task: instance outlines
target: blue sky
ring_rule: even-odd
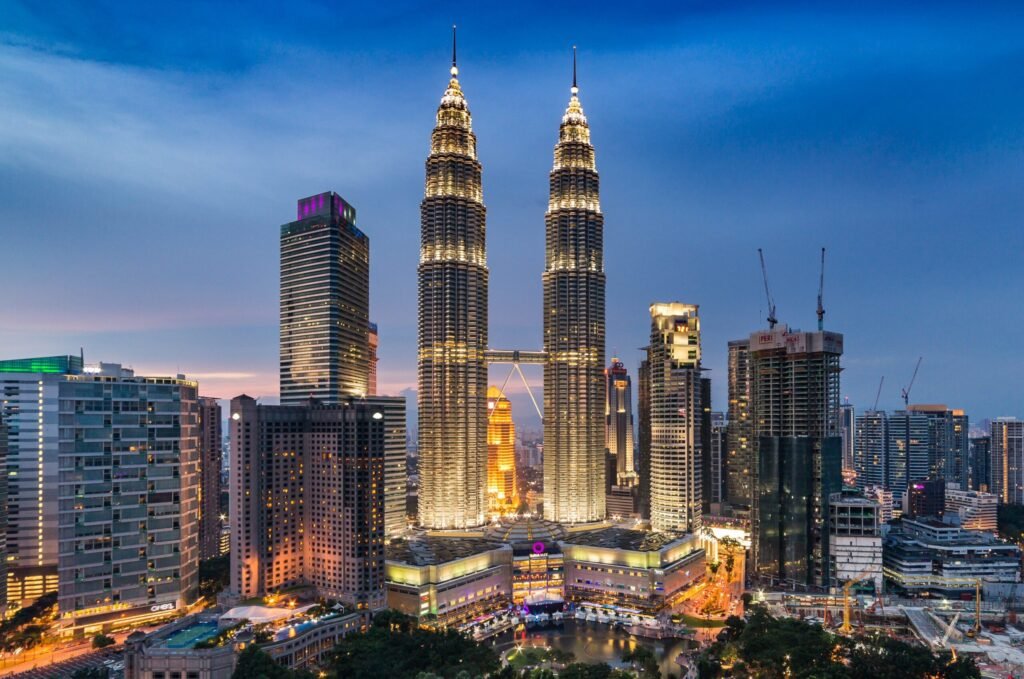
[[[198,376],[208,394],[273,396],[277,386],[277,235],[299,197],[334,189],[355,205],[372,247],[372,315],[381,327],[381,383],[391,393],[415,386],[416,271],[423,170],[435,108],[446,84],[451,23],[459,24],[460,78],[475,120],[487,204],[492,346],[539,348],[544,209],[557,127],[567,101],[571,44],[579,44],[581,98],[591,124],[602,185],[608,284],[608,349],[634,370],[649,330],[647,307],[651,301],[677,300],[701,304],[705,364],[715,380],[715,406],[725,408],[725,343],[763,326],[765,305],[756,250],[764,247],[780,320],[796,327],[814,327],[818,248],[828,247],[825,290],[826,327],[846,333],[843,393],[861,407],[872,404],[880,375],[887,376],[879,405],[894,408],[919,354],[925,356],[912,399],[964,407],[975,418],[1023,414],[1020,294],[1024,287],[1024,53],[1022,5],[933,3],[690,3],[615,5],[564,3],[262,3],[3,3],[0,23],[0,356],[85,352],[88,360],[120,361],[146,373],[186,372]],[[519,413],[530,408],[521,393],[512,396]]]

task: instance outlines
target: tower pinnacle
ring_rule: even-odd
[[[575,45],[573,47],[573,78],[571,92],[574,96],[578,93],[577,80],[577,57],[576,53],[577,49]]]
[[[455,78],[458,74],[457,62],[456,55],[456,25],[453,24],[452,31],[453,31],[452,52],[452,60],[451,75]]]

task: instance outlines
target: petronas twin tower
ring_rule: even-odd
[[[463,529],[482,525],[486,519],[488,335],[488,274],[485,243],[485,208],[482,202],[481,170],[468,106],[460,86],[453,45],[452,77],[438,108],[427,161],[425,195],[421,205],[421,250],[419,270],[419,522],[429,529]],[[604,444],[605,277],[603,266],[603,217],[600,211],[598,178],[588,124],[578,97],[574,60],[573,84],[555,148],[546,223],[546,266],[543,274],[544,438],[544,518],[570,524],[604,519]]]

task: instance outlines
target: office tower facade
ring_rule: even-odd
[[[141,377],[117,364],[103,364],[80,375],[67,375],[59,390],[59,470],[58,491],[59,559],[59,623],[65,634],[80,636],[87,630],[137,625],[182,611],[198,597],[200,458],[198,384],[183,377]]]
[[[574,76],[569,104],[561,122],[549,184],[549,205],[545,216],[546,234],[545,270],[542,276],[543,296],[543,343],[547,358],[544,373],[544,517],[549,520],[567,523],[590,522],[606,518],[604,433],[605,287],[603,244],[603,219],[599,199],[599,181],[588,122],[579,100]]]
[[[366,398],[365,402],[377,412],[382,412],[385,431],[384,510],[386,535],[390,538],[399,537],[409,526],[407,507],[408,483],[407,457],[408,439],[406,402],[404,397],[373,396]]]
[[[862,492],[866,498],[875,502],[880,506],[880,523],[887,524],[894,518],[894,497],[892,491],[882,486],[870,485],[864,488]]]
[[[726,470],[726,497],[730,504],[741,509],[749,509],[753,495],[752,486],[754,459],[753,424],[750,411],[751,399],[751,385],[748,360],[750,343],[748,339],[729,341],[728,346],[728,419]]]
[[[0,360],[0,406],[7,429],[8,447],[6,474],[8,483],[7,574],[7,594],[9,606],[13,608],[29,605],[40,596],[57,590],[58,544],[58,463],[59,437],[58,415],[60,386],[68,375],[81,374],[84,366],[81,356],[53,356],[24,359]]]
[[[198,417],[199,429],[198,436],[200,451],[199,518],[199,559],[204,560],[214,558],[220,555],[220,540],[221,528],[220,513],[222,451],[222,409],[217,399],[209,397],[198,397]]]
[[[1008,417],[1001,417],[992,421],[990,425],[991,451],[991,492],[997,495],[1003,504],[1024,504],[1024,421]]]
[[[651,465],[651,526],[654,531],[698,533],[702,527],[701,467],[701,428],[702,406],[701,400],[700,327],[698,306],[672,302],[651,304],[650,369]]]
[[[969,441],[970,458],[969,471],[970,482],[969,486],[971,490],[989,492],[992,487],[991,462],[991,436],[971,437]]]
[[[244,599],[291,586],[310,585],[321,595],[360,609],[376,609],[384,606],[384,585],[386,416],[381,406],[389,401],[404,409],[403,398],[349,399],[333,405],[312,400],[301,406],[263,406],[244,394],[231,401],[231,433],[238,449],[230,480],[232,504],[231,565],[231,594]]]
[[[896,411],[888,415],[888,447],[887,454],[888,480],[887,485],[896,498],[901,498],[906,492],[911,481],[928,478],[934,459],[931,442],[931,424],[927,415],[911,411]]]
[[[968,450],[968,418],[964,411],[959,409],[951,409],[942,404],[916,404],[908,406],[907,411],[926,417],[928,422],[928,478],[942,478],[959,486],[966,487],[965,469]]]
[[[7,429],[4,423],[4,414],[0,409],[0,472],[0,523],[0,620],[6,619],[7,601],[7,511],[7,489],[8,485],[7,458],[8,445],[7,440]]]
[[[294,404],[313,397],[330,404],[348,396],[367,395],[369,367],[369,239],[355,226],[356,210],[333,191],[298,200],[296,220],[281,226],[280,245],[280,396],[282,404]]]
[[[488,443],[487,478],[488,508],[491,513],[505,513],[516,510],[518,506],[518,498],[515,456],[515,428],[513,420],[511,403],[500,389],[492,386],[488,390]]]
[[[372,396],[377,395],[378,391],[377,381],[378,377],[378,354],[379,340],[378,327],[376,323],[370,323],[368,330],[368,380],[367,395]]]
[[[854,579],[871,582],[874,592],[880,594],[883,586],[883,552],[881,532],[881,520],[882,508],[875,502],[853,492],[838,492],[832,494],[830,499],[829,528],[831,571],[830,581],[839,584]]]
[[[889,444],[888,417],[884,411],[874,410],[867,410],[855,417],[853,443],[854,441],[854,468],[856,475],[856,487],[862,489],[871,486],[889,487],[892,469],[889,462]],[[901,474],[905,484],[905,468]]]
[[[704,488],[709,513],[715,505],[719,505],[725,501],[725,456],[727,436],[727,427],[724,413],[711,411],[705,421],[709,429],[709,434],[705,439],[710,451],[705,457],[706,464],[702,465],[704,472],[704,476],[708,481]],[[706,403],[710,403],[709,399]]]
[[[767,578],[825,586],[830,584],[828,526],[829,496],[841,490],[841,440],[838,431],[840,357],[843,351],[843,337],[840,333],[790,331],[785,325],[750,335],[749,372],[751,379],[751,407],[757,464],[754,481],[755,500],[752,504],[753,563],[757,574]]]
[[[942,479],[919,479],[911,482],[907,489],[904,505],[904,516],[925,518],[929,517],[940,518],[944,515],[945,507],[946,481]]]
[[[645,350],[645,357],[641,362],[638,369],[638,437],[637,463],[638,469],[638,512],[642,519],[650,520],[650,499],[651,495],[650,478],[651,422],[650,359],[650,350],[648,346]]]
[[[481,165],[478,161],[469,108],[460,86],[453,57],[452,76],[437,111],[426,168],[425,196],[421,204],[421,248],[419,270],[419,309],[418,416],[420,489],[418,511],[420,524],[430,529],[454,529],[478,526],[484,522],[486,511],[487,402],[488,276],[485,241],[485,210],[482,200]]]
[[[623,363],[614,357],[611,364],[605,371],[605,443],[610,459],[614,464],[610,469],[609,485],[632,486],[636,484],[637,478],[635,461],[631,379]]]
[[[842,461],[844,472],[855,469],[855,442],[856,418],[855,409],[853,405],[847,402],[840,405],[839,416],[839,430],[842,441]]]

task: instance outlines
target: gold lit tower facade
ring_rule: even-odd
[[[453,48],[452,77],[439,105],[426,164],[425,196],[421,204],[421,252],[419,270],[419,373],[418,377],[420,474],[419,523],[426,528],[453,529],[479,526],[485,521],[487,469],[487,366],[485,356],[488,333],[488,273],[485,248],[485,208],[482,202],[481,173],[469,109],[458,80]]]
[[[488,417],[487,436],[488,457],[487,462],[487,483],[488,507],[491,512],[503,513],[517,508],[518,503],[515,458],[515,429],[512,417],[511,403],[499,388],[493,386],[488,389],[487,396]]]
[[[544,378],[545,409],[544,418],[544,518],[565,523],[589,522],[605,518],[605,387],[603,370],[605,357],[605,276],[603,266],[603,218],[599,202],[599,181],[588,124],[578,97],[575,74],[568,108],[563,116],[550,179],[549,205],[546,215],[546,266],[543,275],[544,347],[547,357]]]

